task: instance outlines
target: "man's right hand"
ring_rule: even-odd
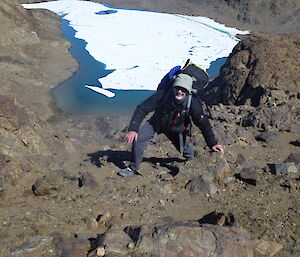
[[[134,131],[129,131],[125,137],[125,139],[126,139],[128,143],[132,143],[135,139],[136,142],[138,135],[138,133]]]

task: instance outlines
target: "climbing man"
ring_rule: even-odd
[[[182,73],[178,73],[178,68],[175,67],[163,79],[154,94],[138,105],[133,115],[125,138],[128,143],[132,143],[131,162],[127,168],[122,169],[117,173],[121,176],[126,177],[134,174],[138,174],[143,158],[144,152],[147,148],[149,142],[154,136],[162,133],[165,134],[175,147],[187,161],[194,158],[194,151],[187,141],[187,137],[190,133],[191,121],[200,129],[208,146],[214,151],[218,151],[224,154],[224,150],[222,146],[218,144],[213,133],[210,123],[207,117],[203,112],[202,103],[200,98],[192,94],[193,86],[193,77]],[[154,115],[140,127],[140,125],[147,114],[154,111]],[[175,73],[176,75],[170,86],[164,86],[169,83],[170,79]]]

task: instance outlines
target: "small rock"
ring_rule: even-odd
[[[203,176],[200,176],[200,177],[193,179],[186,184],[185,188],[194,193],[195,192],[200,191],[207,195],[212,195],[221,190],[213,184],[210,180]]]
[[[12,255],[23,254],[30,252],[34,250],[40,246],[52,240],[52,237],[44,236],[36,236],[34,237],[30,237],[27,241],[23,243],[19,246],[12,250],[11,253]]]
[[[68,257],[83,256],[87,256],[88,251],[90,248],[90,241],[88,240],[77,239],[71,238],[66,238],[61,235],[61,234],[57,233],[53,234],[54,238],[53,242],[55,246],[56,249],[61,252],[61,256]]]
[[[132,240],[122,229],[116,228],[113,226],[104,234],[103,245],[104,245],[107,252],[111,252],[116,253],[121,255],[125,255],[128,254],[129,248],[128,250],[128,245],[133,242]]]
[[[133,249],[135,245],[134,243],[129,243],[127,247],[129,248],[127,249]]]
[[[284,161],[284,163],[288,162],[292,162],[296,164],[297,165],[299,165],[300,163],[300,153],[291,153]]]
[[[264,255],[272,257],[273,256],[277,254],[283,247],[281,244],[275,242],[262,240],[256,240],[255,243],[256,243],[255,250],[261,254]]]
[[[165,206],[166,204],[165,200],[159,200],[158,202],[161,206]]]
[[[225,156],[218,154],[217,154],[215,158],[216,158],[215,162],[211,167],[209,164],[210,168],[215,167],[215,170],[213,169],[214,170],[213,173],[214,176],[224,176],[224,174],[226,174],[230,173],[230,169],[231,170],[225,157]]]
[[[98,184],[95,179],[93,175],[88,172],[86,172],[82,174],[80,180],[80,187],[82,187],[89,190],[94,189],[98,187]]]
[[[283,174],[285,175],[298,173],[299,170],[298,169],[293,162],[286,162],[282,164],[279,164],[275,165],[275,168],[276,174]]]
[[[98,257],[99,256],[101,257],[105,255],[105,250],[103,246],[99,247],[98,247],[96,251]]]
[[[63,178],[54,173],[50,172],[41,177],[40,176],[32,187],[32,189],[34,193],[36,196],[40,196],[57,197],[61,189],[61,185]]]
[[[239,174],[239,179],[240,179],[245,182],[249,184],[256,185],[257,183],[258,177],[256,169],[254,167],[251,167],[247,168],[243,168]]]
[[[99,230],[98,224],[95,218],[93,217],[87,217],[85,220],[85,224],[86,224],[88,229],[93,231],[96,232]]]
[[[278,136],[274,133],[270,132],[264,132],[255,137],[256,140],[266,142],[268,143],[275,140],[277,137]]]
[[[101,223],[105,223],[109,222],[112,217],[110,212],[108,211],[107,210],[104,214],[99,216],[99,222]]]

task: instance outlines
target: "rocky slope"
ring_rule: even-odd
[[[41,119],[45,120],[51,116],[51,106],[52,99],[49,93],[49,88],[53,87],[70,75],[76,70],[77,64],[66,50],[70,44],[60,37],[61,32],[58,28],[60,21],[58,16],[50,12],[43,10],[33,12],[25,10],[17,0],[8,1],[8,0],[1,1],[0,11],[1,15],[0,20],[1,24],[0,31],[0,40],[1,44],[0,53],[0,72],[1,94],[8,94],[18,98],[21,103],[31,108]]]
[[[150,256],[189,256],[193,255],[202,256],[258,256],[297,257],[300,253],[299,164],[300,160],[299,37],[297,33],[284,35],[256,32],[244,37],[234,49],[221,71],[221,75],[212,82],[207,97],[212,96],[215,105],[211,107],[213,127],[218,139],[226,148],[225,156],[209,152],[201,134],[194,127],[191,142],[197,152],[196,158],[189,162],[184,162],[165,137],[161,136],[155,144],[150,144],[141,171],[143,175],[132,178],[120,178],[115,173],[129,160],[128,151],[130,147],[123,141],[129,117],[80,117],[64,114],[55,108],[50,92],[51,88],[72,74],[77,65],[68,52],[69,43],[60,37],[58,17],[50,12],[39,10],[25,11],[17,0],[3,0],[0,5],[0,178],[0,256],[97,256]],[[277,32],[300,30],[297,26],[292,26],[299,17],[298,1],[132,1],[109,0],[108,4],[131,8],[140,8],[161,11],[210,16],[231,25]]]

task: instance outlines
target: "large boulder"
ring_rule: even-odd
[[[276,35],[272,34],[255,32],[244,38],[233,50],[224,66],[221,69],[220,76],[213,83],[220,87],[221,95],[221,101],[226,104],[235,104],[239,105],[248,103],[253,106],[262,106],[260,105],[275,106],[286,104],[292,106],[299,105],[300,71],[300,34],[294,34]]]
[[[186,257],[194,256],[201,257],[253,257],[252,243],[250,236],[245,230],[232,227],[227,227],[216,225],[200,225],[195,223],[181,222],[171,222],[171,223],[148,225],[142,226],[139,235],[136,246],[139,250],[152,256],[167,257],[175,257],[179,256]]]

